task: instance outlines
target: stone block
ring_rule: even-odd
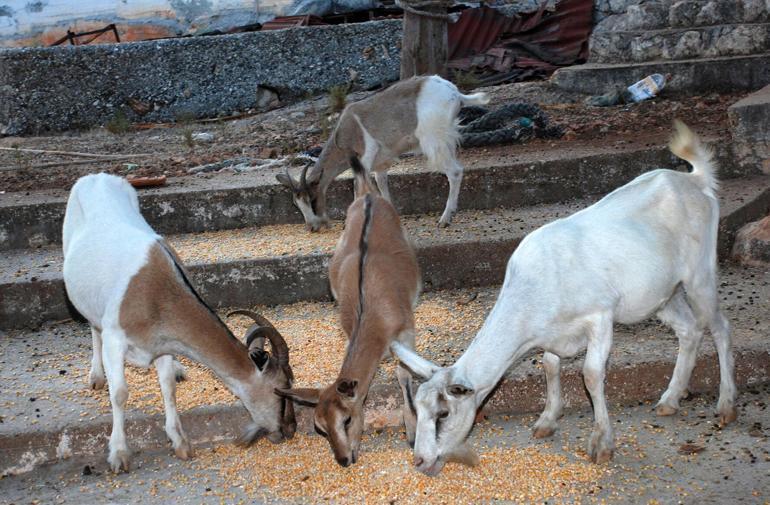
[[[725,56],[754,54],[766,51],[770,45],[770,25],[766,24],[748,25],[727,26],[723,27],[711,46],[715,52],[714,56]]]
[[[751,23],[762,22],[766,22],[770,21],[770,0],[742,0],[743,16],[743,22]]]
[[[702,2],[695,0],[681,0],[672,4],[669,9],[668,18],[669,27],[690,27],[695,25],[695,20],[702,7]]]
[[[626,30],[633,30],[656,29],[666,28],[668,23],[668,15],[669,7],[668,2],[660,1],[653,1],[629,6],[626,12]]]
[[[676,60],[694,58],[704,53],[704,41],[701,32],[692,30],[684,32],[676,43],[671,47],[667,47],[667,54],[663,57]]]
[[[743,6],[740,1],[730,0],[711,0],[703,6],[695,18],[695,23],[700,26],[705,25],[715,25],[741,22],[743,17]]]
[[[770,84],[763,88],[729,107],[728,114],[737,162],[742,166],[755,167],[770,175]]]
[[[665,44],[665,37],[655,34],[641,34],[630,41],[630,56],[632,61],[637,62],[651,61],[661,59],[663,56]]]

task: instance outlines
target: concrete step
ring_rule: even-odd
[[[697,27],[629,30],[625,31],[618,30],[593,32],[590,42],[590,62],[597,63],[645,62],[651,61],[740,56],[764,53],[770,50],[770,22],[760,24],[737,24]]]
[[[327,272],[328,262],[343,225],[338,221],[332,229],[319,234],[310,234],[300,225],[280,225],[196,234],[169,236],[170,243],[178,250],[202,296],[215,307],[249,304],[271,305],[306,300],[329,300]],[[502,282],[505,266],[511,253],[526,234],[554,219],[566,216],[588,205],[600,197],[592,196],[565,203],[547,204],[515,209],[460,211],[449,229],[436,229],[438,215],[404,216],[403,222],[415,245],[422,272],[423,286],[426,291],[472,286],[484,286]],[[61,271],[62,256],[58,246],[32,250],[13,250],[0,258],[0,328],[34,327],[44,321],[71,318],[65,295]],[[720,196],[722,202],[719,250],[721,257],[727,255],[738,228],[767,214],[770,209],[770,176],[723,180]]]
[[[633,145],[619,144],[598,147],[588,147],[577,142],[560,141],[557,148],[547,152],[522,146],[503,146],[498,148],[463,150],[460,158],[466,169],[459,201],[461,209],[513,208],[544,203],[553,203],[592,194],[606,193],[643,172],[658,167],[674,168],[682,164],[664,148],[665,142],[656,137],[649,148],[643,141]],[[142,190],[140,196],[143,214],[160,234],[187,233],[265,225],[303,222],[301,215],[292,203],[289,192],[275,181],[276,169],[242,174],[226,174],[195,177],[171,178],[167,187]],[[53,191],[25,192],[0,195],[0,251],[60,244],[61,226],[69,188]],[[396,207],[401,215],[440,212],[444,207],[448,189],[444,174],[426,171],[422,156],[403,161],[392,169],[389,183]],[[350,177],[342,177],[331,186],[329,192],[330,217],[341,218],[352,197],[352,185]],[[732,169],[730,143],[707,139],[713,143],[724,168],[722,178],[746,175],[745,171]]]
[[[672,78],[666,85],[666,89],[676,92],[734,92],[738,90],[756,90],[770,82],[770,52],[758,55],[695,59],[671,61],[657,61],[641,63],[622,63],[618,64],[592,63],[559,69],[551,78],[556,85],[567,90],[590,94],[600,94],[619,87],[626,87],[653,73],[671,74]]]
[[[72,456],[89,455],[104,457],[111,421],[107,391],[91,391],[86,385],[90,355],[90,334],[85,323],[56,323],[37,331],[13,330],[0,339],[0,368],[2,417],[0,421],[0,474],[28,472],[40,464]],[[742,389],[766,382],[770,372],[770,353],[766,336],[770,328],[766,315],[770,309],[770,277],[765,269],[727,266],[721,273],[720,302],[733,327],[738,382]],[[607,380],[607,394],[611,404],[628,404],[657,399],[667,385],[675,359],[677,344],[672,332],[661,324],[651,323],[617,327]],[[320,386],[334,379],[345,350],[346,339],[338,327],[336,309],[330,301],[257,308],[279,328],[291,348],[291,358],[298,385]],[[498,286],[424,293],[416,310],[417,346],[421,354],[445,366],[455,361],[475,335],[497,297]],[[178,386],[178,402],[186,432],[197,444],[226,442],[232,439],[246,423],[245,411],[207,369],[185,361],[189,379]],[[130,396],[127,413],[128,441],[134,449],[168,448],[162,421],[162,407],[155,372],[127,368]],[[539,353],[532,353],[506,374],[504,381],[484,408],[488,413],[519,413],[540,411],[544,401],[544,384]],[[401,396],[393,375],[395,362],[386,358],[378,373],[368,399],[366,419],[369,429],[398,424]],[[696,393],[716,393],[718,384],[718,365],[711,340],[704,341],[689,390]],[[588,405],[581,378],[582,357],[564,362],[562,381],[567,408],[584,408]],[[227,320],[236,335],[242,335],[249,323],[242,318]],[[307,409],[300,409],[300,431],[313,431]]]
[[[745,166],[758,166],[763,173],[770,174],[770,84],[729,107],[728,112],[734,144],[734,150],[738,163]]]

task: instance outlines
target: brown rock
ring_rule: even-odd
[[[748,265],[761,266],[766,266],[770,265],[770,215],[760,220],[750,223],[741,228],[736,237],[732,252],[732,258],[737,262]]]

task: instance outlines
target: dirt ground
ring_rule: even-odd
[[[105,171],[126,176],[147,176],[152,175],[185,176],[192,167],[229,160],[244,159],[248,162],[297,154],[320,145],[334,123],[335,116],[329,116],[327,98],[320,97],[262,113],[256,113],[237,118],[168,124],[138,124],[121,133],[111,133],[105,128],[37,136],[0,138],[0,170],[0,193],[43,189],[68,188],[78,178],[89,173]],[[727,130],[727,107],[741,98],[743,94],[692,96],[670,96],[664,92],[657,98],[637,104],[600,108],[586,107],[582,102],[585,96],[561,91],[546,81],[502,85],[481,89],[491,94],[493,108],[515,101],[527,101],[540,104],[554,123],[562,126],[566,132],[562,139],[533,139],[521,144],[469,149],[461,154],[462,159],[510,154],[512,149],[522,152],[534,152],[560,148],[600,146],[616,143],[653,145],[664,142],[670,131],[672,118],[679,117],[706,136],[724,136]],[[28,152],[21,149],[70,152],[101,155],[123,155],[120,159],[96,158],[76,155]],[[354,93],[348,97],[348,102],[361,99],[370,93]]]

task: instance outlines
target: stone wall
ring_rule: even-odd
[[[284,100],[326,91],[329,87],[348,82],[351,70],[357,73],[359,86],[366,88],[399,78],[401,20],[271,31],[221,36],[170,39],[110,45],[0,50],[0,136],[102,126],[121,109],[131,121],[171,121],[175,119],[224,115],[257,107],[261,90],[272,89]]]
[[[641,62],[659,60],[675,60],[699,58],[758,54],[770,51],[770,0],[598,0],[596,4],[596,26],[591,37],[590,62]]]

